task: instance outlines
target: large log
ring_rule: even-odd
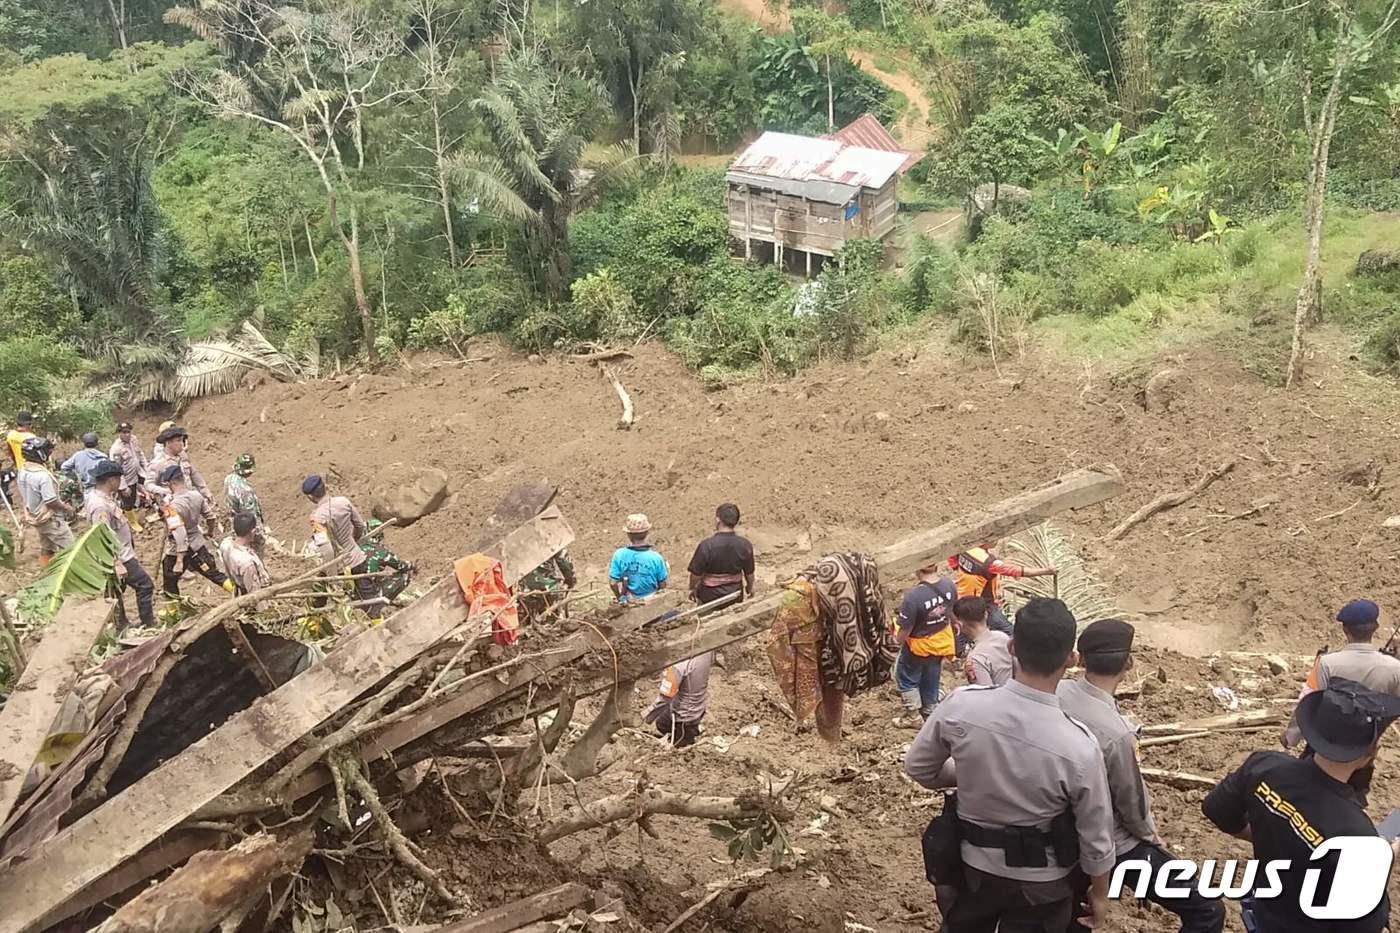
[[[1104,465],[1074,472],[1037,489],[1011,498],[885,548],[875,555],[883,579],[888,582],[978,543],[995,540],[1045,520],[1065,510],[1091,506],[1120,494],[1125,488],[1116,466]],[[616,651],[623,659],[618,668],[572,684],[578,697],[610,690],[617,684],[658,674],[677,661],[708,652],[767,630],[783,600],[781,592],[682,625],[678,631],[640,652]],[[468,694],[459,695],[377,736],[367,749],[367,759],[384,755],[470,714],[470,721],[452,730],[452,743],[475,738],[558,705],[558,691],[525,691],[521,673],[504,684],[486,684]],[[618,633],[610,633],[611,647],[591,632],[573,637],[575,648],[532,662],[536,671],[553,671],[589,650],[611,652],[619,643]]]
[[[229,849],[200,852],[164,881],[147,889],[122,907],[100,927],[98,933],[206,933],[249,908],[254,899],[261,898],[270,884],[296,871],[312,849],[314,837],[311,829],[304,829],[283,840],[265,833],[248,837]]]
[[[38,756],[51,726],[80,675],[89,667],[89,655],[115,606],[111,601],[70,599],[65,601],[52,624],[45,628],[42,640],[28,661],[0,714],[0,824],[5,821],[19,796],[26,776]]]
[[[409,663],[465,622],[466,607],[455,578],[447,577],[411,606],[347,642],[318,664],[265,697],[98,808],[75,822],[0,879],[0,902],[8,906],[0,920],[0,933],[21,933],[117,865],[125,861],[330,718],[402,666]],[[546,558],[572,540],[572,533],[556,510],[550,510],[505,537],[496,553],[510,561],[512,573],[523,574],[529,553],[544,553]],[[487,618],[476,623],[483,631],[491,624]]]

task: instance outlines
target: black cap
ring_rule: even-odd
[[[33,418],[32,413],[26,410],[23,410],[18,412],[16,419],[16,423],[18,426],[25,427],[31,426],[33,422]]]
[[[176,438],[188,438],[188,432],[181,426],[175,425],[160,432],[157,436],[156,441],[162,444]]]
[[[318,474],[313,474],[306,477],[302,483],[301,488],[303,495],[311,495],[316,493],[324,487],[324,479]]]
[[[164,468],[159,476],[159,483],[166,485],[177,479],[184,480],[183,469],[179,463],[171,463]]]
[[[103,459],[94,466],[91,472],[91,476],[94,481],[99,481],[106,478],[123,475],[123,470],[121,466],[115,462],[109,459]]]
[[[129,432],[134,430],[132,424],[128,422],[122,422],[117,425],[117,432],[120,433]]]
[[[1296,711],[1297,724],[1308,744],[1317,754],[1337,762],[1351,762],[1367,754],[1384,728],[1393,720],[1400,717],[1400,698],[1375,692],[1357,682],[1338,677],[1330,679],[1325,689],[1308,694],[1299,701]]]
[[[1129,623],[1116,619],[1103,619],[1092,623],[1083,630],[1078,639],[1078,649],[1081,656],[1128,653],[1132,648],[1136,629]]]

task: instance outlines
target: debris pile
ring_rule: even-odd
[[[724,822],[758,839],[792,817],[795,782],[768,775],[726,797],[676,793],[640,777],[588,801],[578,783],[609,767],[611,739],[633,722],[633,685],[672,664],[767,631],[782,603],[782,590],[736,607],[705,613],[674,592],[628,609],[578,593],[507,646],[491,634],[502,605],[468,604],[457,575],[448,573],[417,600],[377,625],[343,628],[322,652],[293,639],[264,634],[241,617],[252,606],[320,579],[323,569],[222,604],[85,672],[81,669],[112,607],[103,602],[71,602],[30,657],[20,685],[0,714],[0,924],[0,933],[95,927],[143,933],[276,928],[287,907],[294,876],[309,857],[339,864],[366,850],[413,873],[449,933],[597,927],[618,919],[614,899],[601,903],[582,886],[567,884],[483,914],[447,873],[431,867],[408,830],[402,798],[430,779],[450,800],[467,835],[478,831],[471,807],[509,821],[512,846],[543,846],[586,829],[647,830],[653,814],[679,814]],[[976,542],[1005,537],[1068,509],[1087,507],[1122,492],[1116,468],[1085,469],[874,553],[881,575],[895,580]],[[547,486],[515,489],[481,528],[473,551],[497,562],[508,588],[570,544],[574,535]],[[602,698],[586,726],[572,727],[580,698]],[[566,806],[539,807],[541,789],[563,787]]]

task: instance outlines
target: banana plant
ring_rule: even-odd
[[[1194,242],[1198,243],[1211,240],[1219,240],[1232,230],[1231,225],[1231,218],[1217,213],[1215,209],[1210,209],[1207,214],[1208,228],[1195,238]]]
[[[1102,132],[1092,130],[1079,123],[1075,126],[1081,135],[1081,147],[1084,151],[1084,158],[1081,169],[1086,196],[1107,172],[1120,150],[1122,127],[1121,122],[1115,122],[1112,127]]]
[[[103,595],[115,578],[114,562],[118,552],[118,541],[108,526],[103,523],[93,526],[77,538],[74,544],[56,554],[38,577],[18,593],[18,607],[21,615],[31,623],[52,621],[68,596],[97,597]]]

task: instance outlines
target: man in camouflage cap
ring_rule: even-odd
[[[231,526],[234,519],[240,512],[252,515],[255,523],[250,547],[262,558],[267,539],[270,535],[259,499],[248,478],[256,471],[256,462],[253,454],[245,453],[238,456],[233,465],[233,470],[225,477],[223,485],[227,515]]]

